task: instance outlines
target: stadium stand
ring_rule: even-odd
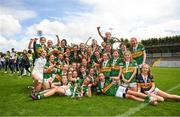
[[[161,58],[153,57],[147,57],[146,63],[150,65],[150,66],[154,66],[155,62],[159,59]]]
[[[174,60],[170,61],[165,61],[163,60],[162,62],[161,60],[157,66],[158,67],[180,67],[180,61],[172,61]]]
[[[180,67],[180,35],[177,35],[177,36],[161,38],[153,38],[146,40],[142,40],[141,43],[145,46],[147,54],[147,58],[146,62],[152,66],[155,67]]]

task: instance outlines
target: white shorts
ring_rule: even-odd
[[[37,82],[41,82],[42,84],[43,80],[43,73],[33,72],[32,73],[32,77],[34,75],[38,77],[34,78],[34,77],[32,78],[39,81]]]
[[[158,94],[156,93],[161,89],[155,88],[153,92],[150,93],[154,94]]]
[[[124,96],[126,93],[127,88],[122,86],[119,86],[115,96],[117,97],[124,98]]]
[[[70,89],[66,89],[68,90],[65,90],[65,95],[67,96],[71,96],[72,95],[72,91],[71,93]]]
[[[137,83],[135,82],[131,83],[128,84],[124,83],[121,85],[127,88],[132,88],[137,87]]]
[[[41,73],[43,74],[43,69],[41,69],[33,68],[32,73],[32,74]]]
[[[68,86],[59,86],[65,90],[65,94],[64,95],[69,96],[73,95],[72,94],[71,90],[68,88],[69,89],[64,89]]]

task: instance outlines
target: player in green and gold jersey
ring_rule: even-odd
[[[137,68],[137,64],[135,60],[134,61],[131,55],[131,52],[130,51],[126,51],[124,54],[124,59],[122,63],[120,63],[120,65],[122,68],[122,85],[126,87],[128,87],[133,90],[136,91],[137,91],[137,85],[135,77],[136,75]]]

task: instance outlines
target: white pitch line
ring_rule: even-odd
[[[144,108],[149,104],[146,103],[142,103],[138,106],[133,108],[130,108],[129,110],[122,114],[116,116],[119,116],[124,117],[129,116],[139,111]]]
[[[180,87],[180,83],[179,85],[177,85],[174,87],[166,91],[166,92],[170,92]]]
[[[122,116],[123,117],[130,116],[135,113],[146,107],[146,106],[150,104],[144,103],[140,104],[139,106],[132,108],[129,109],[129,110],[122,114],[116,116]],[[166,91],[167,92],[173,91],[174,90],[180,87],[179,83],[178,85],[177,85],[174,87]]]

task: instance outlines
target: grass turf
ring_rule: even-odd
[[[17,74],[10,75],[8,74],[4,74],[1,70],[0,73],[0,116],[9,116],[13,115],[20,116],[73,116],[113,116],[120,115],[126,112],[130,109],[138,106],[142,103],[131,100],[108,96],[98,96],[94,95],[90,98],[85,97],[80,100],[71,99],[70,97],[60,97],[57,95],[47,98],[40,100],[34,101],[29,97],[30,91],[27,86],[32,84],[32,79],[29,77],[18,78]],[[166,91],[174,87],[176,88],[170,91],[169,93],[180,95],[180,87],[177,87],[176,86],[180,85],[180,68],[153,68],[152,70],[154,77],[155,75],[156,86],[162,90]],[[131,115],[138,116],[180,116],[180,102],[171,101],[167,101],[162,103],[155,107],[150,105],[146,106],[142,109]]]

